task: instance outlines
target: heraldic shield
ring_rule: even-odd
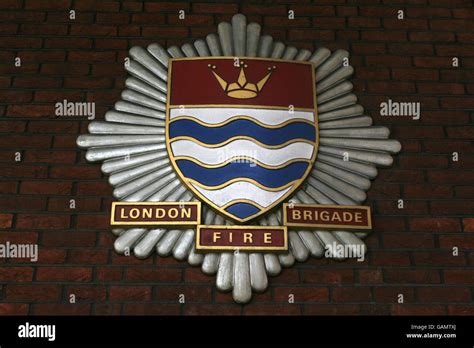
[[[187,58],[170,60],[168,75],[168,92],[166,122],[166,135],[167,149],[174,168],[185,185],[202,200],[221,213],[239,223],[247,222],[265,213],[283,201],[299,187],[311,170],[317,153],[318,135],[314,73],[312,63],[304,62],[242,57],[220,57],[216,58]]]

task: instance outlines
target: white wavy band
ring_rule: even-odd
[[[235,116],[239,116],[244,115],[252,118],[264,124],[272,126],[281,124],[289,120],[303,119],[313,122],[314,120],[314,113],[311,111],[294,111],[290,113],[289,110],[268,109],[248,108],[207,108],[174,108],[170,110],[170,120],[182,116],[189,116],[198,119],[203,122],[209,124],[217,124],[225,121]]]
[[[313,154],[314,146],[304,142],[295,142],[278,149],[269,149],[261,146],[249,140],[238,139],[218,148],[208,148],[189,140],[178,140],[170,144],[174,156],[188,156],[194,158],[203,163],[209,165],[215,165],[223,163],[234,157],[240,157],[251,158],[269,166],[277,166],[294,159],[311,159]]]
[[[234,200],[243,199],[252,201],[265,208],[269,206],[288,192],[294,186],[290,186],[280,191],[272,192],[267,191],[259,187],[252,183],[243,181],[237,181],[221,189],[215,190],[208,190],[200,187],[194,184],[192,184],[194,188],[200,192],[207,198],[218,206],[221,207]]]

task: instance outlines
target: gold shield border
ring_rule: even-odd
[[[170,161],[181,182],[203,202],[219,213],[238,223],[244,223],[249,221],[268,212],[274,208],[295,192],[307,178],[314,165],[318,151],[319,143],[319,126],[317,108],[317,104],[315,70],[312,62],[277,59],[273,59],[257,57],[235,56],[221,56],[215,57],[211,56],[209,57],[169,58],[168,70],[167,93],[165,128],[165,136],[166,146]],[[169,113],[170,107],[175,105],[170,105],[172,68],[174,61],[191,60],[204,60],[206,59],[234,59],[245,60],[243,59],[283,62],[294,64],[304,64],[313,66],[312,71],[313,101],[314,105],[314,109],[302,108],[295,108],[295,110],[312,110],[314,113],[314,123],[316,134],[316,139],[314,143],[314,149],[313,154],[307,169],[302,177],[296,182],[295,187],[269,206],[263,210],[244,219],[238,218],[230,214],[223,209],[219,207],[209,200],[191,185],[181,172],[176,163],[171,148],[169,134]],[[252,105],[212,104],[202,104],[198,105],[184,105],[184,107],[227,107],[238,106],[242,108],[271,108],[276,109],[279,107],[269,106]]]

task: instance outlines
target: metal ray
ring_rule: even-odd
[[[218,290],[225,292],[232,290],[233,274],[233,261],[234,257],[233,253],[226,252],[221,254],[216,279],[216,286]]]
[[[318,170],[335,177],[345,181],[354,186],[362,189],[363,190],[367,190],[370,188],[371,182],[365,177],[327,164],[322,162],[315,163],[313,171],[317,171]]]
[[[154,118],[132,115],[134,114],[123,113],[112,110],[105,113],[105,120],[108,122],[120,123],[134,125],[143,125],[148,126],[159,127],[164,128],[165,124],[164,120]]]
[[[195,246],[193,243],[191,246],[191,249],[188,256],[187,261],[191,266],[198,266],[202,265],[204,259],[204,255],[203,254],[199,254],[195,252]]]
[[[161,119],[165,119],[165,114],[163,111],[159,111],[131,103],[124,101],[119,101],[114,104],[114,106],[115,110],[133,114],[136,114],[140,116],[146,116]]]
[[[162,143],[146,145],[118,146],[96,147],[89,148],[86,153],[86,157],[87,161],[93,162],[100,161],[108,159],[113,159],[119,157],[124,157],[130,155],[144,153],[166,149],[166,145],[164,142]]]
[[[332,53],[330,57],[325,60],[316,70],[316,81],[318,82],[320,81],[341,66],[342,66],[344,58],[349,58],[349,53],[345,50],[339,49]]]
[[[260,57],[266,58],[270,56],[272,51],[273,43],[273,37],[268,35],[262,35],[260,39],[259,45],[258,52],[257,56]]]
[[[311,176],[308,181],[308,183],[312,183],[312,179],[321,181],[336,190],[342,193],[354,201],[360,203],[366,200],[367,197],[365,191],[362,190],[339,179],[324,172],[315,170],[316,171],[311,172]]]
[[[210,56],[211,56],[211,54],[208,47],[206,42],[204,40],[200,39],[194,42],[194,46],[199,56],[205,57]]]
[[[194,241],[195,230],[193,229],[189,229],[184,231],[181,237],[177,242],[173,249],[173,254],[174,258],[181,261],[187,258],[190,252],[192,245]]]
[[[137,62],[132,59],[129,63],[125,65],[125,69],[133,76],[149,84],[154,87],[163,92],[167,92],[167,86],[165,82],[161,79],[157,77]]]
[[[370,164],[365,164],[356,162],[349,160],[350,161],[345,161],[342,159],[334,157],[322,153],[318,153],[318,161],[323,162],[327,164],[359,174],[363,175],[371,179],[376,177],[378,173],[377,169],[374,165]]]
[[[289,60],[294,60],[298,52],[297,48],[293,46],[287,46],[284,51],[283,54],[282,59]]]
[[[381,153],[348,149],[346,148],[340,148],[324,146],[319,146],[318,152],[339,159],[344,159],[344,157],[348,157],[352,161],[357,161],[384,167],[389,166],[393,163],[393,158],[389,155],[385,153]]]
[[[179,47],[172,45],[174,46],[169,47],[167,50],[169,54],[172,58],[184,58],[185,56],[184,54]]]
[[[186,43],[181,46],[181,49],[183,53],[184,53],[186,57],[195,57],[199,55],[193,45],[189,43]]]
[[[316,50],[308,61],[312,62],[316,70],[324,61],[325,61],[330,57],[331,53],[330,49],[320,47]]]
[[[309,178],[308,183],[317,190],[321,191],[323,194],[338,204],[345,205],[355,205],[358,203],[345,195],[338,190],[319,180],[313,179],[315,178]]]
[[[145,95],[159,101],[166,103],[167,98],[165,94],[157,89],[156,89],[152,87],[148,84],[143,82],[138,79],[133,77],[128,77],[125,82],[125,86],[135,91]]]
[[[85,148],[97,146],[101,146],[124,145],[126,144],[131,145],[136,145],[140,144],[147,145],[151,144],[164,143],[164,136],[160,135],[97,135],[85,134],[79,136],[76,141],[77,145],[81,148]]]
[[[348,81],[344,81],[336,86],[332,87],[325,91],[321,93],[317,93],[318,104],[319,103],[323,104],[322,103],[341,97],[341,96],[351,92],[353,89],[353,85],[352,83]]]
[[[274,41],[273,48],[271,54],[271,58],[278,59],[280,59],[283,55],[285,49],[285,45],[281,42],[280,41],[276,41],[275,43]]]
[[[98,121],[91,121],[88,126],[88,130],[90,134],[106,134],[104,135],[113,134],[126,134],[135,135],[142,134],[146,135],[155,134],[164,134],[165,132],[164,128],[155,127],[151,126],[145,126],[133,125],[117,123]]]
[[[357,96],[351,93],[346,95],[342,97],[320,104],[318,102],[318,112],[323,113],[350,106],[356,104],[357,100]]]
[[[294,257],[297,261],[302,262],[306,261],[308,259],[309,255],[309,251],[304,244],[297,233],[294,231],[289,230],[288,234],[289,240],[289,245],[292,251]]]
[[[221,46],[219,42],[219,37],[217,34],[213,33],[208,35],[207,34],[206,41],[207,43],[212,56],[221,56],[222,54],[222,50]]]
[[[241,14],[237,14],[232,17],[231,24],[232,22],[232,33],[234,52],[234,56],[246,56],[247,32],[247,21],[245,16]]]
[[[170,57],[167,51],[160,45],[156,43],[155,43],[148,45],[147,49],[150,54],[160,62],[163,66],[167,68],[168,66],[168,62]]]
[[[370,116],[357,116],[359,117],[354,117],[343,119],[333,121],[319,122],[319,130],[328,129],[335,129],[351,127],[368,127],[372,125],[373,121]]]
[[[300,49],[298,53],[294,59],[297,61],[308,61],[308,60],[311,56],[311,51],[310,51],[306,49]]]
[[[354,72],[354,70],[352,66],[343,66],[328,76],[317,84],[317,88],[316,89],[317,93],[321,93],[327,90],[337,84],[350,77]]]
[[[320,143],[321,145],[330,147],[333,146],[341,148],[345,148],[361,150],[378,151],[382,151],[394,154],[394,153],[398,153],[401,149],[401,144],[396,140],[390,139],[386,140],[366,139],[356,139],[338,138],[320,137]]]
[[[127,250],[130,251],[135,243],[148,231],[142,228],[137,228],[135,229],[131,229],[127,230],[116,239],[114,243],[114,248],[116,252],[120,254],[124,254]]]
[[[163,228],[157,229],[152,229],[141,239],[139,243],[135,246],[133,251],[135,256],[140,259],[144,259],[150,256],[154,250],[156,244],[160,239],[166,232],[167,230]]]
[[[230,23],[226,22],[222,22],[218,24],[218,33],[222,50],[223,55],[226,56],[233,56],[234,54],[232,35],[233,35],[232,30],[232,26]]]
[[[232,290],[233,299],[238,303],[245,303],[249,302],[252,296],[250,273],[249,257],[247,253],[235,253],[233,263],[234,263],[233,276],[233,292]]]
[[[135,193],[140,193],[144,188],[147,189],[146,185],[153,185],[153,187],[159,187],[161,181],[157,182],[161,177],[171,180],[174,173],[170,173],[172,169],[170,165],[169,167],[163,168],[159,170],[143,176],[125,184],[115,187],[113,194],[115,198],[120,199],[127,197]],[[140,197],[144,195],[141,193]],[[168,172],[169,174],[165,176]]]
[[[352,106],[323,113],[319,108],[318,111],[318,120],[321,122],[336,120],[352,117],[362,115],[364,111],[363,107],[361,105],[357,104]]]
[[[141,47],[137,46],[133,46],[129,51],[130,56],[151,72],[164,81],[167,81],[168,74],[167,69],[162,66],[150,53]]]
[[[257,292],[262,292],[266,290],[268,286],[268,282],[263,255],[259,253],[250,253],[249,256],[249,266],[251,286],[252,289]]]
[[[320,130],[320,137],[347,138],[361,138],[365,140],[372,139],[388,139],[390,132],[388,128],[381,126],[372,126],[368,127],[358,127],[335,129],[326,129]]]
[[[166,104],[149,97],[146,96],[140,93],[133,91],[134,90],[125,89],[121,94],[122,99],[126,101],[140,105],[146,107],[161,111],[166,111]]]
[[[249,57],[253,57],[257,56],[257,52],[260,36],[261,31],[261,27],[259,24],[255,23],[251,23],[247,25],[247,29],[246,38],[247,36],[246,45],[246,51],[245,55]]]
[[[152,162],[148,163],[118,172],[113,174],[109,176],[108,180],[111,185],[114,186],[120,185],[124,183],[147,174],[151,172],[159,169],[169,165],[170,163],[167,157],[167,154],[163,154],[161,158]]]

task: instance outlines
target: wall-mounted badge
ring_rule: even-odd
[[[314,257],[345,258],[344,250],[366,250],[363,241],[371,227],[370,207],[361,206],[379,165],[385,167],[392,165],[392,155],[400,151],[400,142],[389,139],[389,129],[372,125],[372,118],[367,116],[352,91],[353,85],[347,80],[353,73],[347,50],[331,51],[322,47],[313,52],[286,45],[261,32],[261,27],[255,23],[247,24],[245,16],[239,14],[232,17],[232,23],[219,23],[218,34],[209,34],[205,39],[166,49],[154,43],[145,48],[133,47],[124,67],[130,74],[120,100],[106,113],[105,120],[89,123],[89,134],[80,136],[77,141],[79,147],[87,149],[86,160],[102,163],[102,171],[109,176],[115,199],[111,214],[112,231],[117,237],[114,244],[115,252],[145,258],[156,251],[160,257],[170,256],[201,268],[204,273],[216,276],[216,286],[221,291],[231,291],[235,302],[249,303],[253,292],[265,291],[269,284],[268,276],[277,276],[282,269]]]

